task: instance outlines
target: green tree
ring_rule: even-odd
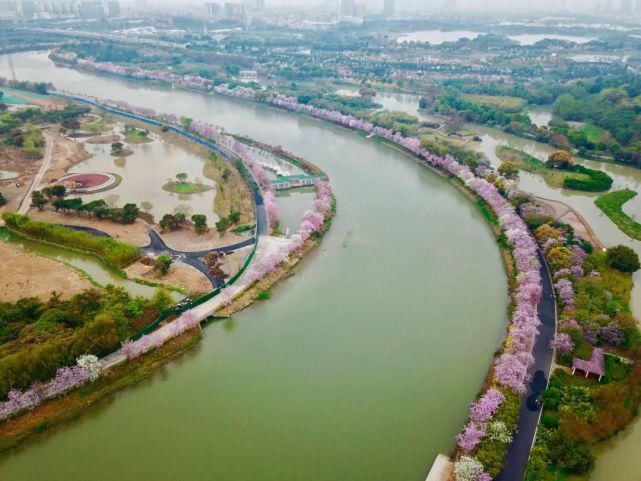
[[[63,185],[55,184],[57,185],[52,186],[50,190],[51,190],[51,194],[56,197],[61,198],[65,196],[66,192],[66,187]]]
[[[49,202],[42,194],[40,191],[34,191],[31,196],[32,201],[32,205],[40,210],[43,210],[44,206]]]
[[[205,233],[208,229],[206,216],[201,214],[196,214],[191,217],[191,219],[194,225],[196,232],[201,233]]]
[[[178,183],[183,184],[185,183],[188,177],[188,174],[183,172],[176,174],[176,176]]]
[[[627,246],[619,245],[608,249],[606,259],[608,265],[622,272],[631,273],[635,272],[641,268],[639,258],[636,252]]]
[[[161,254],[155,259],[154,264],[154,269],[161,277],[167,274],[169,270],[172,263],[172,257],[166,254]]]
[[[229,222],[228,218],[222,218],[215,224],[217,232],[221,234],[225,232],[230,226],[230,222]]]
[[[130,223],[132,223],[138,218],[139,214],[139,209],[137,205],[133,203],[128,203],[123,206],[121,216],[123,221]]]
[[[0,207],[1,207],[7,204],[7,200],[1,192],[0,194]]]
[[[237,224],[240,220],[240,213],[236,211],[232,211],[228,217],[229,222],[232,224]]]

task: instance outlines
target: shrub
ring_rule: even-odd
[[[587,443],[572,439],[561,430],[559,430],[552,435],[548,444],[550,452],[550,457],[560,469],[569,474],[583,475],[588,473],[593,468],[595,461],[594,456]]]
[[[155,259],[154,264],[154,269],[161,277],[167,274],[169,270],[172,263],[172,256],[165,254],[161,254]]]
[[[194,214],[191,218],[192,221],[194,225],[196,232],[201,233],[205,233],[208,229],[206,216],[201,214]]]
[[[542,416],[541,420],[541,424],[545,427],[550,429],[554,429],[558,428],[559,424],[559,420],[557,416],[551,413],[547,413]]]
[[[631,273],[636,272],[641,267],[638,256],[635,251],[628,247],[623,245],[612,247],[607,250],[607,254],[606,261],[608,265],[622,272]]]
[[[106,263],[112,266],[120,268],[134,261],[141,255],[138,247],[120,242],[112,238],[95,236],[88,233],[71,229],[54,224],[33,220],[25,216],[10,212],[6,212],[2,215],[8,227],[31,238],[78,249],[93,253]]]
[[[567,170],[585,175],[590,178],[586,180],[581,179],[569,178],[564,179],[563,183],[563,187],[570,189],[592,192],[601,192],[609,190],[613,184],[613,180],[607,173],[597,170],[587,168],[579,165],[575,165]]]

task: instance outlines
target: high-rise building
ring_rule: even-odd
[[[621,0],[621,13],[624,14],[628,14],[632,12],[633,6],[633,1],[631,0]]]
[[[244,20],[245,16],[245,10],[243,4],[233,2],[229,2],[224,4],[225,18],[231,20]]]
[[[79,6],[79,12],[81,17],[86,18],[104,18],[104,11],[102,1],[98,0],[82,0]]]
[[[355,15],[355,0],[341,0],[341,10],[340,12],[342,16],[350,16],[350,17]]]
[[[223,7],[218,3],[212,2],[208,2],[204,4],[205,10],[205,16],[211,18],[222,18],[223,14]]]
[[[254,11],[263,11],[265,8],[265,0],[243,0],[243,5],[248,9]]]
[[[109,17],[119,17],[121,14],[120,4],[118,0],[109,0],[108,3],[108,13]]]
[[[354,12],[353,16],[358,17],[365,17],[366,13],[366,8],[367,8],[365,3],[356,3],[354,6]]]
[[[388,18],[393,16],[394,14],[394,9],[395,5],[394,4],[394,0],[384,0],[383,15]]]

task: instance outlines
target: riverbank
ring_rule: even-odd
[[[241,289],[234,298],[223,302],[221,316],[227,317],[247,307],[257,300],[261,299],[260,293],[264,292],[271,287],[279,280],[287,276],[306,254],[319,245],[324,235],[327,231],[335,214],[335,200],[332,195],[331,208],[325,216],[322,225],[282,262],[266,275]],[[32,410],[19,415],[8,422],[11,426],[5,437],[0,429],[0,451],[14,447],[24,439],[44,430],[49,426],[61,423],[78,415],[81,411],[83,404],[86,408],[94,402],[74,403],[75,397],[70,398],[71,405],[69,409],[64,409],[65,401],[66,397],[46,402]],[[121,366],[129,366],[132,362],[118,363],[114,367],[107,370],[108,376],[100,379],[100,387],[97,391],[95,401],[116,390],[133,384],[147,376],[150,369],[127,376],[127,381],[122,383],[117,376],[110,384],[108,379],[114,369],[119,370]],[[176,356],[165,356],[154,362],[152,368],[169,361]],[[61,407],[53,409],[54,413],[49,417],[46,413],[52,409],[52,405]],[[94,392],[93,388],[85,386],[76,392],[82,392],[87,389]],[[42,413],[45,413],[45,421],[39,420]],[[321,186],[317,185],[318,195],[322,192]],[[209,318],[214,312],[208,312],[204,318]],[[153,350],[152,355],[164,348]],[[150,353],[142,357],[145,361]],[[35,424],[34,419],[39,421]]]
[[[106,400],[118,391],[138,383],[147,378],[161,366],[170,362],[197,345],[201,338],[200,328],[186,332],[145,356],[139,361],[122,364],[110,370],[107,374],[96,381],[71,392],[63,397],[46,402],[37,408],[0,423],[0,452],[8,451],[17,447],[27,440],[47,432],[61,425],[77,418],[91,408]]]
[[[224,478],[296,480],[353,479],[422,479],[433,454],[450,450],[466,409],[476,392],[501,334],[507,304],[505,276],[494,240],[477,209],[442,180],[395,151],[336,128],[250,104],[149,86],[144,88],[146,107],[198,119],[215,120],[229,128],[281,146],[321,165],[332,179],[342,206],[324,242],[283,286],[272,288],[270,302],[257,303],[231,320],[212,324],[198,352],[159,380],[128,390],[109,409],[0,461],[6,480],[36,480],[53,467],[61,478],[72,479],[79,466],[95,466],[105,446],[118,448],[109,458],[118,460],[96,473],[97,481],[128,475],[121,467],[135,465],[158,480],[168,480],[176,471],[196,480],[214,474]],[[140,85],[53,68],[44,72],[63,88],[98,96],[106,94],[134,103],[140,100]],[[170,471],[155,449],[143,449],[178,429],[184,436],[170,448],[178,461]],[[307,470],[314,454],[299,443],[304,434],[317,440],[316,452],[325,453],[314,472]],[[196,412],[199,420],[187,432],[179,427],[186,419],[175,412]],[[251,467],[244,461],[238,442],[255,452]],[[349,463],[344,463],[345,453],[335,441],[339,432],[343,444],[353,448]],[[243,424],[229,423],[240,410],[245,414]],[[292,463],[273,463],[284,450]],[[29,75],[17,60],[17,75]],[[389,452],[389,445],[404,446],[403,451]],[[404,283],[390,282],[390,276],[402,276]],[[425,339],[439,340],[426,350]],[[450,366],[444,374],[442,362]]]

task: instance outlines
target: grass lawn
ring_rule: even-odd
[[[505,146],[498,146],[496,151],[497,155],[501,161],[509,161],[514,163],[521,170],[538,175],[544,178],[547,184],[553,187],[563,188],[563,183],[565,179],[590,180],[588,175],[547,168],[545,163],[538,159],[524,152]]]
[[[596,199],[595,203],[617,226],[623,232],[630,237],[637,240],[641,240],[641,224],[637,222],[625,213],[622,208],[624,204],[636,196],[637,192],[629,189],[625,189],[603,195]]]
[[[96,134],[108,132],[113,127],[105,123],[104,119],[93,120],[95,121],[81,122],[81,128],[86,131]]]
[[[212,187],[201,183],[197,183],[187,182],[181,183],[172,181],[164,184],[162,188],[167,191],[175,193],[188,194],[192,194],[205,192],[212,189]]]
[[[461,97],[467,101],[473,103],[498,108],[510,112],[517,112],[523,109],[526,104],[526,100],[521,98],[508,96],[477,95],[475,94],[465,94]]]
[[[593,143],[598,143],[602,136],[607,133],[607,131],[595,125],[587,123],[589,124],[584,125],[581,129],[586,135],[589,141]]]

